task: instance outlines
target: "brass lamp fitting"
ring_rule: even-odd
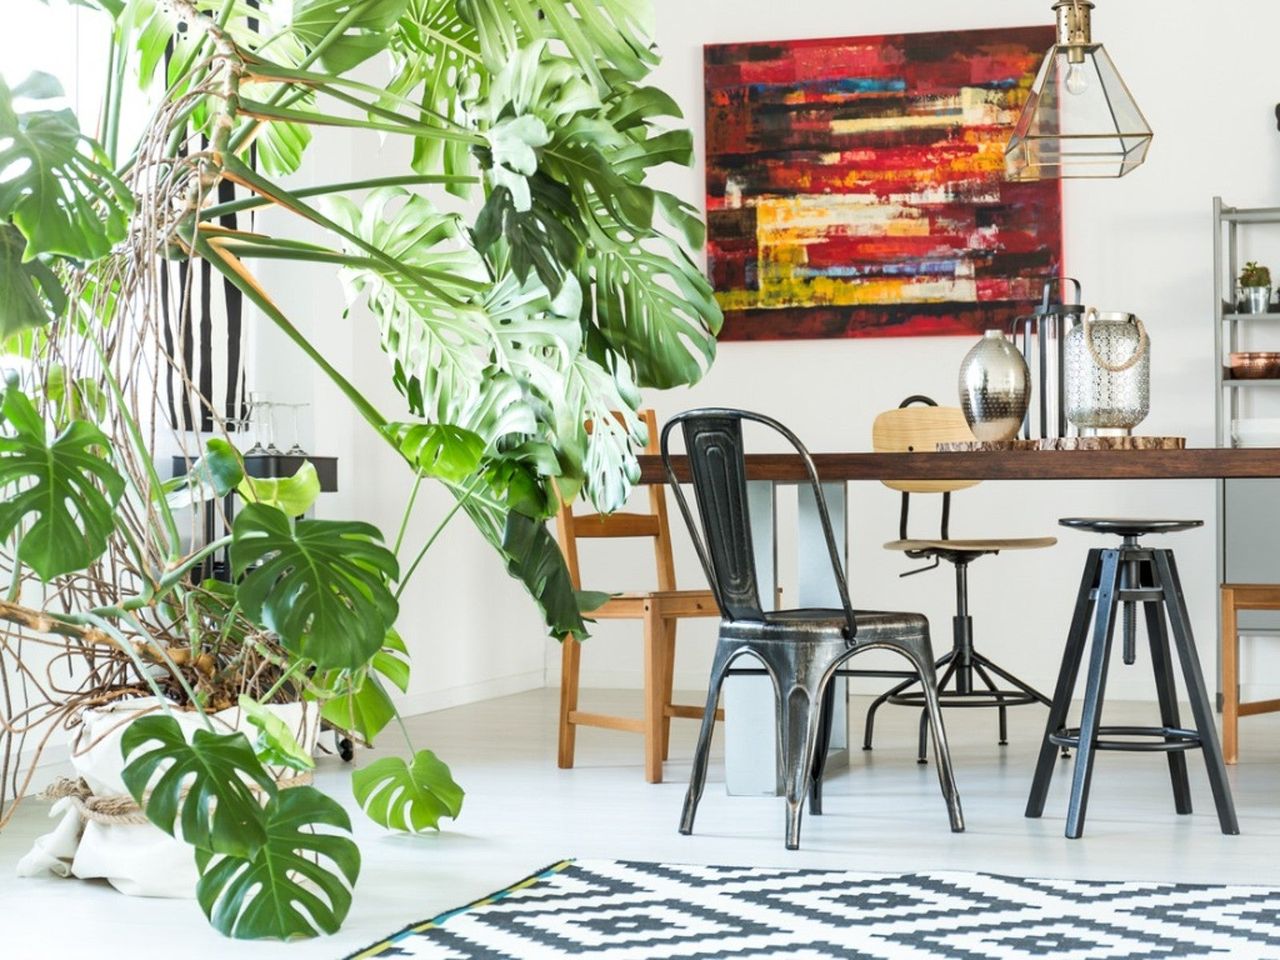
[[[1091,0],[1059,0],[1054,5],[1057,22],[1057,45],[1067,48],[1069,63],[1083,63],[1085,55],[1085,48],[1091,44],[1091,14],[1094,4]]]

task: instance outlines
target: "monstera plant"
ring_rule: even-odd
[[[191,375],[165,324],[191,294],[192,263],[229,282],[323,374],[416,479],[406,522],[421,483],[442,483],[455,500],[439,524],[467,515],[533,597],[554,636],[585,636],[583,608],[545,523],[561,501],[583,495],[604,511],[622,504],[637,476],[635,452],[646,440],[637,390],[693,383],[712,361],[720,314],[691,253],[703,240],[698,211],[645,181],[657,165],[691,163],[691,139],[671,98],[644,80],[657,61],[647,0],[76,0],[110,23],[103,106],[92,135],[64,105],[58,83],[42,73],[0,88],[0,321],[5,379],[0,415],[0,563],[10,580],[0,607],[0,673],[8,741],[3,782],[26,786],[14,759],[88,706],[154,696],[164,708],[132,721],[123,735],[124,781],[150,822],[192,846],[200,878],[195,894],[214,927],[233,937],[296,937],[337,930],[348,911],[361,860],[343,806],[311,786],[281,783],[267,768],[306,771],[314,761],[268,706],[283,701],[311,703],[332,726],[368,743],[396,718],[388,686],[406,688],[411,664],[395,626],[399,599],[423,555],[403,556],[405,523],[392,541],[366,522],[302,519],[320,487],[310,465],[283,481],[249,477],[222,411],[192,389],[216,429],[197,450],[172,421],[157,384]],[[381,411],[289,320],[255,265],[282,260],[340,274],[350,307],[315,322],[363,323],[384,349],[402,408]],[[459,813],[463,794],[437,756],[421,749],[408,761],[388,756],[354,773],[354,797],[369,816],[387,828],[419,832]],[[291,188],[317,125],[408,142],[404,171],[381,179]],[[194,536],[234,492],[240,505],[222,537]],[[256,737],[216,728],[207,715],[238,706]],[[187,465],[177,479],[164,479],[158,462],[175,450]],[[149,117],[133,137],[124,118],[141,98]],[[229,224],[231,216],[267,208],[279,215]],[[49,660],[66,662],[68,679],[53,684]],[[208,576],[213,556],[229,558],[222,578]],[[176,716],[205,718],[190,734]]]

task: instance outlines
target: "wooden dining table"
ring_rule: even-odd
[[[1024,449],[901,453],[847,452],[814,453],[813,458],[838,540],[843,542],[847,528],[847,486],[850,481],[911,480],[1179,480],[1280,478],[1280,448],[1188,448],[1181,449],[1033,450]],[[777,492],[780,487],[798,484],[796,595],[787,606],[834,607],[839,605],[816,508],[802,457],[794,453],[765,453],[746,455],[752,533],[759,582],[770,598],[778,596]],[[724,688],[726,789],[731,795],[754,796],[779,794],[772,686],[768,678],[757,672],[730,677]],[[846,688],[837,692],[829,770],[848,762]],[[641,483],[666,484],[669,478],[659,455],[639,456]],[[678,481],[689,481],[687,458],[673,456],[672,467]]]

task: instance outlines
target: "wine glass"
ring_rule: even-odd
[[[268,448],[262,444],[262,431],[258,428],[261,422],[260,412],[263,408],[264,402],[261,394],[256,391],[249,393],[246,405],[247,409],[247,417],[242,421],[245,431],[253,430],[254,443],[244,454],[244,456],[263,456],[269,453]]]
[[[307,455],[300,442],[300,419],[301,411],[310,406],[310,403],[302,403],[282,404],[292,412],[292,429],[293,443],[286,452],[286,456],[293,456],[302,457]]]
[[[263,400],[261,407],[266,411],[263,423],[263,432],[266,438],[265,454],[271,456],[280,456],[283,452],[275,445],[274,411],[280,404]]]

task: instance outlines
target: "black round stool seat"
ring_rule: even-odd
[[[1059,520],[1060,525],[1078,530],[1129,537],[1149,534],[1172,533],[1200,527],[1205,523],[1201,520],[1148,519],[1126,518],[1063,518]]]

